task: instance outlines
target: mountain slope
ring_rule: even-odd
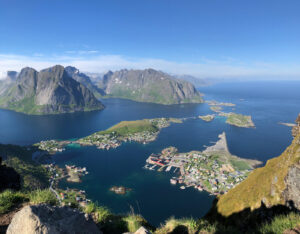
[[[83,85],[71,78],[62,66],[58,65],[38,72],[31,68],[23,68],[15,81],[0,94],[0,107],[3,108],[25,113],[30,114],[51,114],[64,113],[78,111],[98,110],[103,108],[102,103],[96,99],[94,95]]]
[[[204,86],[206,86],[210,84],[208,80],[207,79],[197,78],[193,76],[189,75],[176,75],[175,77],[179,79],[184,80],[191,83],[197,88]]]
[[[73,78],[75,80],[83,85],[91,91],[92,91],[95,96],[99,98],[100,97],[104,95],[104,92],[95,85],[94,85],[89,76],[84,73],[82,73],[76,68],[71,66],[67,66],[65,69],[69,76]]]
[[[141,102],[149,102],[163,104],[195,103],[199,103],[203,102],[202,96],[191,83],[177,79],[165,73],[151,69],[141,70],[128,70],[124,69],[119,71],[106,73],[99,85],[99,86],[106,94],[109,97],[125,98]]]
[[[217,203],[217,212],[223,216],[227,217],[235,213],[240,212],[248,208],[252,210],[260,208],[262,203],[267,207],[271,207],[277,205],[286,205],[291,206],[291,203],[295,208],[300,209],[300,132],[299,128],[300,124],[300,114],[296,122],[298,126],[293,129],[293,134],[295,137],[291,145],[278,157],[269,160],[264,167],[256,169],[251,173],[247,179],[234,188],[228,191],[228,193],[220,197]]]

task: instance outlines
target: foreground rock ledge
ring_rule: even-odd
[[[68,233],[72,234],[79,233],[83,233],[87,234],[90,233],[101,234],[95,223],[93,222],[91,218],[86,218],[85,215],[77,210],[72,209],[68,207],[53,207],[49,205],[41,204],[43,205],[39,205],[27,206],[15,214],[7,230],[7,234],[30,234],[37,233],[49,234]]]

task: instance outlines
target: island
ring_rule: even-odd
[[[165,169],[166,172],[172,171],[178,175],[170,179],[170,183],[175,185],[180,184],[180,188],[184,189],[187,187],[193,187],[200,191],[205,190],[214,195],[223,194],[244,180],[254,168],[262,163],[261,161],[240,158],[231,154],[228,149],[225,132],[224,132],[218,136],[220,139],[212,146],[208,147],[203,151],[193,151],[186,153],[179,153],[176,147],[170,147],[163,150],[158,154],[152,154],[147,158],[145,167],[146,169],[162,171]]]
[[[220,106],[211,106],[210,109],[215,112],[217,112],[217,113],[222,111],[224,109]]]
[[[62,141],[58,140],[52,140],[42,141],[35,144],[40,150],[46,151],[53,154],[64,151],[66,146],[73,144],[77,144],[81,146],[95,146],[100,149],[107,149],[116,148],[120,146],[123,142],[130,142],[132,141],[144,144],[146,144],[155,140],[160,132],[161,129],[164,128],[169,127],[171,123],[182,123],[184,119],[174,118],[156,118],[154,119],[147,119],[132,121],[123,121],[117,124],[106,130],[97,132],[93,134],[86,137],[74,140],[66,140]]]
[[[199,115],[198,118],[199,118],[207,122],[208,122],[212,121],[215,117],[215,115],[213,114],[211,115]]]
[[[85,175],[88,174],[88,173],[85,167],[81,168],[82,167],[77,167],[74,165],[65,165],[68,177],[67,180],[69,182],[77,183],[81,182],[80,176],[81,177]]]
[[[208,103],[206,104],[213,106],[225,106],[232,107],[236,106],[236,104],[223,102],[218,102],[214,100],[209,100],[205,102]]]
[[[231,112],[230,113],[220,112],[219,115],[220,116],[226,117],[226,123],[232,125],[239,127],[249,128],[250,127],[255,127],[255,126],[252,120],[251,116],[244,115]]]
[[[132,191],[132,190],[131,188],[127,188],[123,186],[114,186],[109,189],[109,190],[115,193],[115,194],[124,195],[130,191]]]

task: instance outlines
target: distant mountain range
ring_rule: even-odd
[[[84,111],[99,110],[105,108],[102,104],[94,95],[91,91],[82,84],[71,78],[69,74],[64,68],[63,66],[57,65],[38,72],[32,68],[27,67],[22,69],[18,75],[14,72],[8,72],[7,80],[6,79],[0,83],[0,107],[3,108],[25,113],[30,114],[48,114],[65,113],[79,111]]]
[[[65,113],[79,111],[99,110],[103,108],[102,103],[96,98],[120,98],[129,99],[140,102],[145,102],[162,104],[201,103],[203,102],[202,96],[192,83],[188,82],[154,69],[136,70],[129,70],[125,69],[114,72],[110,71],[103,75],[92,74],[88,75],[79,71],[77,68],[69,66],[65,68],[59,65],[38,72],[32,68],[23,68],[19,74],[14,71],[9,71],[5,80],[0,81],[0,108],[8,109],[29,114],[48,114]]]
[[[162,104],[198,103],[202,103],[203,101],[201,93],[189,82],[181,80],[160,71],[157,71],[153,69],[137,70],[130,70],[124,69],[119,71],[106,73],[97,85],[104,92],[107,97],[123,98],[141,102],[148,102]]]

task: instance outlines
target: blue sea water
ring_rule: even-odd
[[[136,213],[140,213],[155,226],[172,216],[179,217],[202,217],[209,209],[214,198],[205,192],[199,192],[191,188],[184,190],[170,184],[169,180],[173,173],[150,171],[142,169],[145,163],[145,159],[152,153],[156,153],[169,146],[174,146],[183,152],[193,150],[202,150],[206,145],[210,145],[218,139],[218,133],[226,132],[230,152],[241,157],[257,159],[265,162],[270,158],[277,156],[289,145],[292,139],[289,127],[277,124],[280,122],[294,122],[300,110],[300,81],[261,81],[259,82],[225,83],[200,88],[206,100],[213,100],[236,103],[236,107],[225,107],[223,111],[232,111],[252,116],[256,128],[240,128],[227,125],[224,118],[217,118],[213,121],[208,123],[198,119],[187,120],[182,124],[173,124],[168,128],[162,130],[156,141],[146,145],[135,143],[127,143],[118,148],[107,151],[98,149],[94,147],[83,147],[71,146],[64,152],[54,156],[56,162],[60,165],[73,163],[77,165],[87,167],[89,174],[84,177],[82,184],[74,184],[63,182],[62,186],[74,187],[86,190],[88,198],[108,207],[114,212],[119,213],[129,212],[132,206]],[[140,103],[127,100],[115,99],[103,99],[106,108],[102,111],[46,116],[31,116],[0,109],[0,142],[5,143],[25,145],[48,139],[66,139],[83,137],[97,131],[105,129],[123,120],[131,120],[160,117],[189,117],[212,113],[207,104],[188,104],[167,106],[154,104]],[[108,189],[114,185],[122,185],[133,189],[128,195],[122,196],[111,193]]]

